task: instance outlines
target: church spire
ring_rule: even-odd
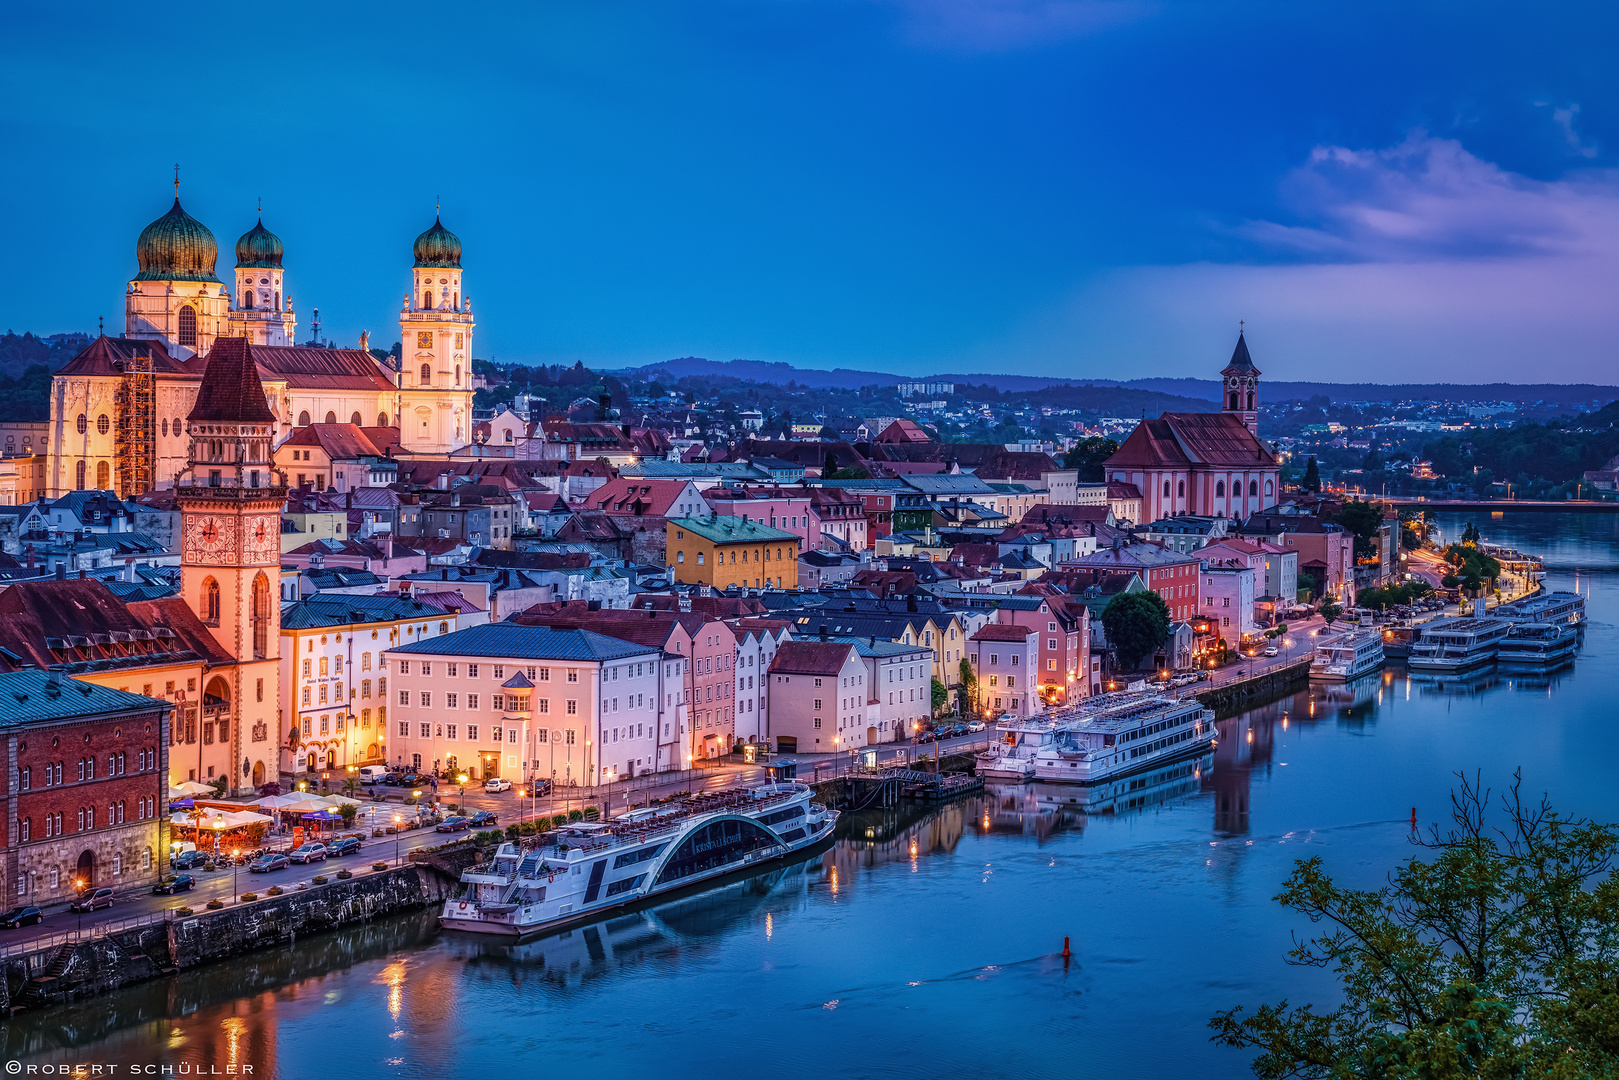
[[[1237,415],[1251,432],[1257,436],[1257,388],[1260,372],[1254,364],[1246,344],[1243,328],[1239,325],[1239,336],[1229,363],[1221,372],[1222,380],[1222,412]]]

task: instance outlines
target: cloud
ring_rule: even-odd
[[[884,0],[903,11],[905,33],[913,43],[928,47],[971,52],[1003,52],[1026,47],[1046,45],[1094,33],[1143,17],[1155,10],[1155,5],[1137,0]]]
[[[1515,258],[1530,255],[1569,255],[1612,250],[1619,235],[1619,175],[1609,170],[1556,181],[1539,181],[1515,174],[1474,156],[1454,140],[1433,138],[1418,132],[1397,146],[1374,151],[1321,146],[1281,184],[1285,200],[1296,211],[1298,222],[1253,221],[1235,231],[1256,244],[1260,253],[1282,254],[1311,261],[1423,261],[1433,259]]]
[[[1587,158],[1595,158],[1600,151],[1595,144],[1585,143],[1574,128],[1574,121],[1580,109],[1578,103],[1565,108],[1553,109],[1553,119],[1563,134],[1571,150],[1577,155]]]
[[[1551,181],[1532,180],[1475,157],[1456,142],[1417,134],[1398,146],[1377,150],[1319,147],[1282,185],[1299,218],[1296,222],[1250,221],[1239,230],[1253,248],[1244,262],[1123,267],[1083,284],[1060,307],[1037,314],[1015,333],[1009,349],[1050,374],[1209,376],[1228,355],[1238,318],[1247,320],[1256,363],[1272,378],[1324,381],[1537,381],[1614,383],[1619,314],[1611,293],[1619,275],[1619,173],[1590,172]]]

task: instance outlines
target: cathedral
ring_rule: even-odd
[[[154,488],[171,488],[189,460],[190,438],[186,425],[214,351],[228,341],[248,342],[270,414],[272,445],[278,446],[299,429],[318,422],[396,429],[388,440],[407,454],[450,454],[471,442],[473,317],[471,301],[462,288],[461,241],[438,221],[415,239],[411,285],[399,314],[401,354],[398,364],[371,355],[364,337],[355,349],[296,344],[296,316],[284,277],[282,241],[259,221],[237,241],[234,292],[216,274],[218,245],[211,231],[181,208],[177,187],[171,210],[144,228],[136,242],[137,272],[127,285],[124,335],[99,337],[53,376],[45,488],[51,498],[86,488],[113,490],[125,499]]]

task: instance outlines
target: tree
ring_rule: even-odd
[[[358,809],[357,805],[347,803],[339,804],[338,811],[343,820],[345,828],[352,828],[357,817]]]
[[[1319,492],[1321,488],[1321,482],[1319,468],[1316,460],[1313,456],[1308,459],[1301,485],[1306,491]]]
[[[1320,613],[1325,621],[1329,626],[1343,614],[1343,608],[1336,600],[1329,598],[1320,607]]]
[[[978,681],[975,673],[968,659],[964,655],[960,661],[958,669],[961,681],[960,696],[963,713],[976,713],[979,707],[978,690]]]
[[[1469,522],[1464,528],[1461,537],[1462,545],[1468,545],[1477,546],[1481,540],[1481,535],[1475,523]]]
[[[1382,511],[1374,504],[1360,500],[1352,500],[1344,504],[1342,509],[1330,519],[1354,535],[1354,553],[1357,558],[1368,558],[1374,553],[1374,541],[1378,534],[1383,520]]]
[[[1122,667],[1131,669],[1167,641],[1170,619],[1167,604],[1156,591],[1118,593],[1110,600],[1101,615],[1108,642],[1117,650]]]
[[[939,679],[935,678],[931,682],[931,710],[933,715],[937,716],[944,710],[948,703],[949,695],[947,687]]]
[[[1066,452],[1063,459],[1064,468],[1078,470],[1078,481],[1083,482],[1100,482],[1105,479],[1103,467],[1106,460],[1118,452],[1119,446],[1116,441],[1102,436],[1093,436],[1081,440]]]
[[[1340,983],[1343,1005],[1329,1011],[1286,1003],[1228,1010],[1210,1019],[1213,1042],[1259,1052],[1252,1065],[1256,1077],[1461,1079],[1465,1078],[1612,1077],[1619,1068],[1619,884],[1611,873],[1619,851],[1619,833],[1614,827],[1559,815],[1546,799],[1526,800],[1517,774],[1494,813],[1490,792],[1464,779],[1452,798],[1450,826],[1412,835],[1419,853],[1401,864],[1378,890],[1350,890],[1336,884],[1316,857],[1298,862],[1276,900],[1324,929],[1289,952],[1288,963],[1331,970]]]

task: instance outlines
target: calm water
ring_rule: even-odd
[[[1488,538],[1544,553],[1551,587],[1589,589],[1591,622],[1576,667],[1548,678],[1495,677],[1439,687],[1392,672],[1329,692],[1319,689],[1225,721],[1218,754],[1086,815],[1071,788],[1010,788],[936,814],[864,819],[822,860],[524,947],[498,947],[439,936],[430,917],[399,918],[45,1015],[20,1015],[6,1027],[6,1058],[29,1063],[253,1065],[255,1077],[451,1077],[499,1075],[724,1077],[765,1073],[781,1076],[1245,1077],[1246,1057],[1208,1044],[1204,1022],[1219,1007],[1278,999],[1331,1001],[1330,983],[1282,964],[1291,931],[1305,927],[1270,901],[1295,859],[1318,855],[1345,881],[1370,886],[1407,853],[1408,814],[1441,814],[1456,770],[1478,770],[1499,789],[1520,765],[1530,788],[1549,790],[1562,809],[1619,821],[1613,766],[1619,747],[1613,700],[1619,672],[1619,518],[1564,515],[1479,522]],[[1067,934],[1076,954],[1066,966],[1057,954]]]

